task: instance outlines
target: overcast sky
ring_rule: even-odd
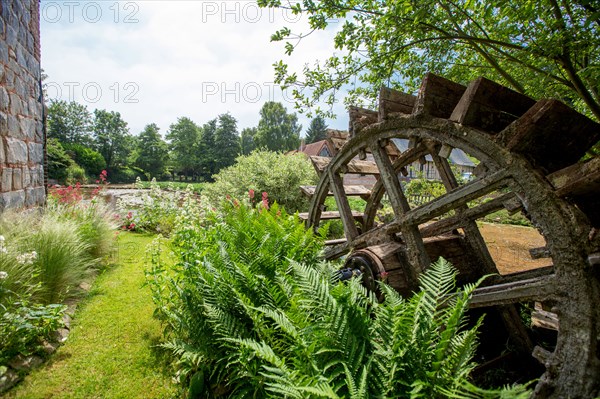
[[[138,134],[147,123],[157,123],[163,135],[179,116],[188,116],[197,123],[202,124],[222,113],[229,112],[237,119],[239,129],[257,126],[261,105],[268,100],[281,101],[291,113],[294,104],[273,82],[273,62],[283,59],[299,70],[303,65],[327,58],[333,51],[333,36],[339,24],[304,39],[292,57],[285,56],[282,43],[270,43],[270,35],[282,26],[289,26],[293,31],[308,32],[306,20],[283,10],[260,9],[253,1],[238,0],[218,1],[193,0],[185,1],[162,0],[152,1],[61,1],[41,0],[41,15],[42,66],[48,76],[48,97],[84,103],[91,110],[101,108],[120,112],[133,134]],[[338,116],[337,120],[326,120],[330,127],[346,130],[347,126],[346,112],[341,102],[334,109]],[[308,117],[298,114],[303,134],[310,123]]]

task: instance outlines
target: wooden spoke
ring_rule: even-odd
[[[475,180],[464,185],[445,194],[422,206],[409,211],[398,222],[418,225],[426,222],[445,213],[458,208],[474,200],[492,192],[505,185],[510,174],[506,169],[504,169],[490,174],[482,179]]]
[[[336,173],[330,169],[329,171],[329,175],[331,183],[331,188],[335,196],[335,198],[344,227],[345,236],[349,240],[351,240],[358,236],[358,231],[354,221],[354,217],[344,190],[343,181],[339,174]]]
[[[381,174],[381,179],[392,204],[392,207],[397,218],[401,217],[407,213],[410,209],[408,202],[402,190],[401,185],[396,172],[386,152],[378,142],[373,142],[370,147]],[[417,275],[428,267],[430,263],[423,241],[416,224],[403,224],[400,228],[403,238],[407,245],[407,255],[409,263],[413,266]],[[416,276],[410,276],[414,280]]]

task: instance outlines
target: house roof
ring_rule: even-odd
[[[462,166],[469,166],[474,167],[475,165],[473,161],[462,150],[457,148],[453,148],[451,153],[448,159],[450,163]],[[401,153],[408,150],[408,146],[409,140],[407,139],[392,138],[391,140]],[[433,158],[429,154],[425,157],[428,162],[433,162]]]
[[[322,151],[325,146],[332,157],[334,152],[333,152],[331,147],[327,140],[322,140],[317,142],[304,145],[304,147],[299,151],[293,151],[296,152],[300,152],[305,154],[308,156],[320,156]]]

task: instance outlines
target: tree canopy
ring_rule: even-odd
[[[57,139],[64,144],[77,144],[88,145],[91,143],[92,117],[86,106],[75,102],[68,102],[61,100],[50,101],[48,106],[47,127],[47,131],[48,137]]]
[[[168,160],[168,147],[166,143],[162,138],[159,132],[159,128],[154,122],[145,126],[144,130],[139,135],[137,139],[135,165],[154,177],[159,176],[165,172],[166,164]]]
[[[316,117],[312,119],[308,129],[307,128],[305,140],[307,144],[312,143],[326,139],[327,126],[324,119],[320,116],[316,116]]]
[[[286,151],[298,148],[300,141],[299,135],[302,127],[297,122],[297,117],[295,113],[288,114],[286,109],[281,103],[269,101],[265,103],[260,111],[260,118],[254,140],[256,148],[264,148],[273,151]]]
[[[281,60],[275,66],[276,82],[293,89],[297,108],[314,107],[320,100],[331,105],[340,89],[353,84],[346,102],[357,103],[360,98],[373,98],[381,85],[411,91],[415,89],[425,73],[429,71],[463,83],[481,75],[504,84],[534,98],[555,97],[600,120],[600,6],[597,1],[585,0],[425,0],[339,0],[324,1],[304,0],[290,5],[293,12],[308,15],[312,32],[326,29],[333,20],[341,21],[343,27],[335,34],[334,43],[338,53],[301,71],[292,70]],[[286,41],[286,53],[292,53],[306,35],[284,27],[272,36],[273,41]],[[258,0],[262,7],[289,7],[290,2],[279,0]],[[316,108],[320,113],[332,113]]]
[[[173,163],[177,170],[187,176],[196,174],[198,167],[198,156],[199,152],[198,143],[200,135],[200,129],[190,118],[184,117],[179,117],[176,123],[170,125],[169,131],[166,136],[170,143],[170,148],[172,152]]]
[[[127,124],[118,112],[96,109],[94,113],[93,132],[96,149],[105,159],[107,169],[111,170],[119,166],[127,165],[127,158],[132,148],[132,137],[129,132]]]

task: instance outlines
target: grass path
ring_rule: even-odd
[[[146,246],[151,242],[153,237],[128,233],[120,233],[117,264],[97,278],[87,299],[80,303],[71,325],[71,333],[67,341],[51,358],[46,364],[26,377],[18,387],[7,394],[6,398],[86,398],[120,398],[135,399],[172,398],[177,391],[159,354],[153,347],[161,337],[161,325],[152,318],[154,308],[148,289],[141,287],[144,281],[143,272]]]

